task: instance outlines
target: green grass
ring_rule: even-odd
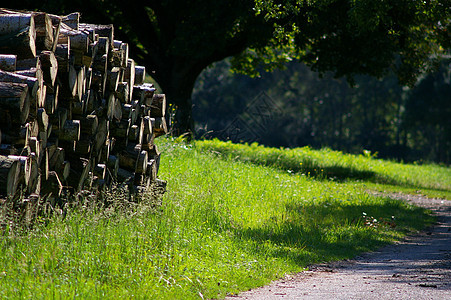
[[[423,193],[429,196],[451,199],[451,168],[445,166],[434,164],[419,165],[398,163],[374,158],[372,154],[368,152],[361,155],[352,155],[326,148],[319,150],[314,150],[308,147],[289,149],[265,147],[256,143],[250,145],[236,144],[214,140],[197,142],[196,146],[200,149],[210,151],[233,160],[248,162],[300,174],[321,180],[333,180],[343,182],[361,182],[372,189],[378,190]]]
[[[232,144],[215,141],[197,142],[193,145],[162,139],[159,146],[163,153],[159,176],[168,181],[168,189],[161,207],[156,208],[147,201],[134,205],[128,204],[118,192],[110,193],[116,203],[107,209],[99,209],[92,200],[69,211],[65,219],[56,216],[48,222],[47,226],[39,225],[25,234],[18,234],[11,230],[4,230],[0,242],[0,299],[86,298],[187,299],[218,298],[264,284],[287,273],[298,272],[313,263],[350,258],[364,251],[368,251],[402,238],[405,234],[418,231],[434,221],[426,211],[386,197],[375,197],[365,192],[361,185],[389,182],[396,187],[412,188],[418,186],[449,192],[449,169],[437,166],[407,166],[403,172],[400,165],[363,157],[354,157],[326,150],[329,160],[320,158],[324,152],[307,151],[318,156],[309,159],[300,149],[286,150]],[[431,173],[431,179],[423,180],[414,176]],[[363,181],[359,176],[368,172],[372,174]],[[338,157],[334,166],[332,155]]]

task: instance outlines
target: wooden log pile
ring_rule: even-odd
[[[145,68],[136,65],[133,59],[129,57],[128,44],[114,39],[114,29],[112,25],[99,25],[80,23],[78,12],[63,17],[42,12],[19,11],[0,8],[0,196],[13,196],[19,193],[34,196],[48,194],[59,195],[65,187],[75,191],[108,186],[115,180],[123,181],[128,180],[137,191],[148,188],[151,183],[157,181],[160,153],[154,143],[155,138],[167,133],[165,117],[166,101],[164,94],[157,94],[153,85],[145,82]]]

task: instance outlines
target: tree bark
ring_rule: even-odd
[[[32,98],[36,97],[36,95],[40,86],[38,79],[33,77],[26,76],[10,72],[0,71],[0,81],[2,82],[6,82],[23,83],[28,85],[30,94]]]
[[[0,156],[0,193],[9,196],[14,196],[18,185],[20,172],[20,164],[19,160],[6,157],[7,156]]]
[[[16,55],[0,54],[0,70],[12,72],[16,71],[16,65],[17,57]]]
[[[0,114],[2,117],[1,123],[7,122],[9,118],[10,119],[8,123],[11,124],[18,119],[21,125],[25,122],[28,116],[30,107],[30,100],[28,92],[28,87],[26,84],[18,83],[4,82],[0,82],[0,104],[2,108]]]
[[[36,56],[36,33],[34,19],[31,15],[25,14],[4,14],[0,16],[0,50],[5,51],[9,54],[13,52],[18,55],[18,58],[28,58]]]

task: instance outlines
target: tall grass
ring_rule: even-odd
[[[301,174],[319,179],[323,179],[343,181],[356,181],[393,186],[398,186],[402,189],[423,189],[427,192],[433,190],[437,192],[443,192],[442,195],[451,199],[451,168],[435,164],[427,164],[423,165],[398,163],[391,161],[375,159],[375,155],[367,151],[360,155],[353,155],[325,148],[320,150],[314,150],[308,147],[289,149],[267,147],[254,143],[250,145],[238,144],[216,140],[195,142],[198,149],[211,151],[230,159],[268,166],[282,170]]]
[[[363,251],[371,250],[400,238],[406,233],[419,230],[433,220],[424,210],[384,197],[375,197],[364,192],[357,186],[328,180],[320,181],[315,178],[261,164],[250,164],[234,158],[236,153],[230,157],[205,150],[201,142],[192,145],[164,140],[159,144],[163,152],[160,176],[169,182],[162,206],[156,208],[149,199],[138,204],[128,203],[119,191],[111,194],[112,199],[117,199],[106,209],[101,209],[94,199],[85,199],[82,205],[76,206],[63,218],[56,216],[45,225],[39,225],[23,236],[4,229],[0,241],[0,299],[24,298],[114,298],[187,299],[218,298],[266,283],[284,274],[299,271],[313,263],[350,258]]]

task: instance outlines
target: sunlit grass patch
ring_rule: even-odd
[[[244,144],[235,144],[228,142],[222,142],[218,140],[196,141],[196,147],[216,153],[230,159],[248,162],[263,165],[293,173],[297,173],[323,180],[369,182],[373,187],[375,184],[390,185],[392,189],[398,187],[404,191],[413,191],[421,189],[426,193],[443,196],[451,200],[451,168],[434,164],[419,165],[398,163],[385,160],[377,159],[370,153],[366,152],[360,155],[352,155],[326,148],[319,150],[315,150],[308,147],[289,149],[267,147],[254,143],[250,145]]]

